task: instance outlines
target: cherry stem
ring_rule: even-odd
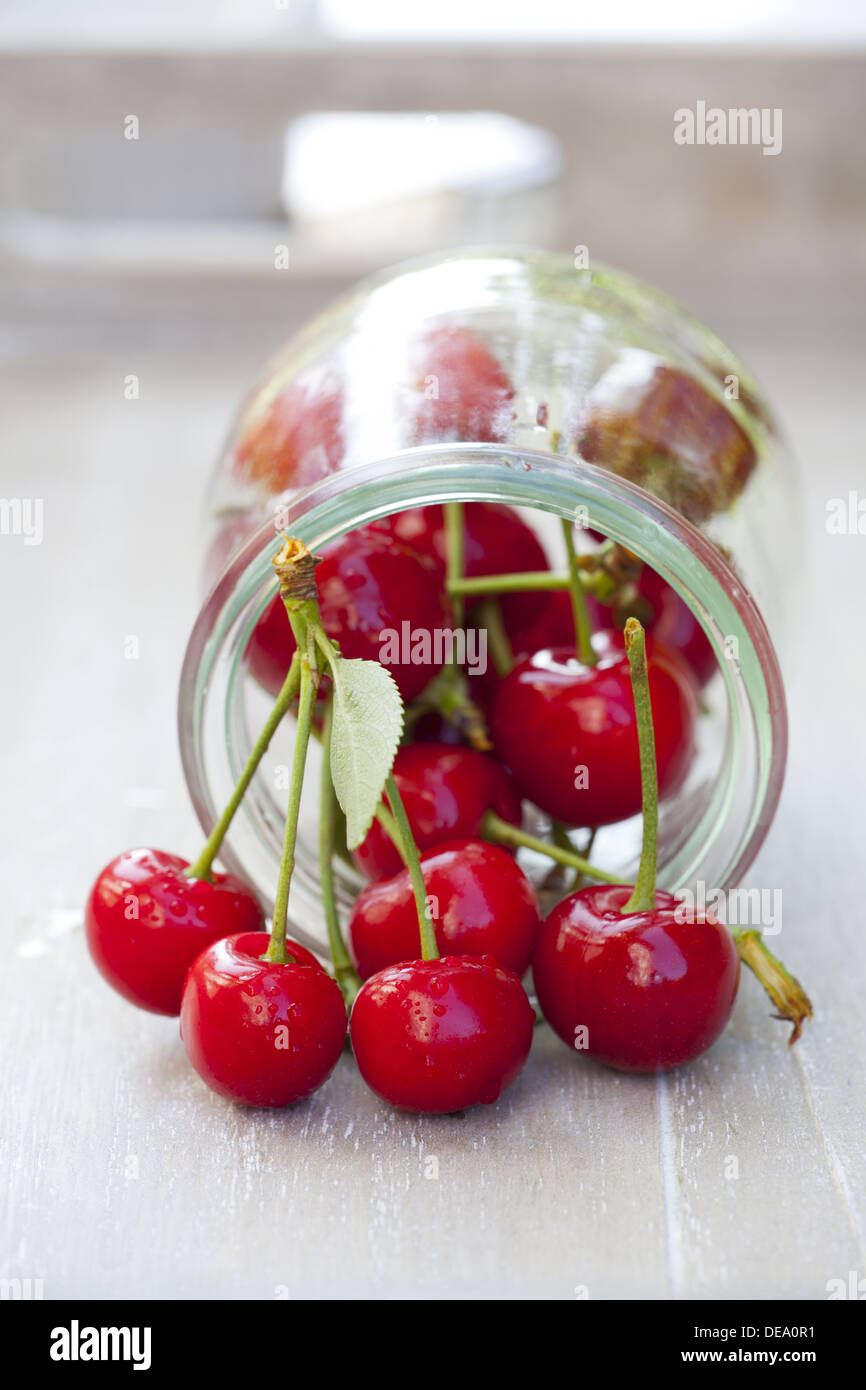
[[[572,523],[568,518],[561,518],[561,527],[565,545],[569,569],[569,588],[575,632],[577,655],[584,666],[593,667],[598,663],[591,641],[592,631],[586,599],[578,568],[578,559],[575,547]]]
[[[300,540],[287,536],[272,562],[295,640],[300,664],[300,689],[295,746],[290,784],[283,846],[274,909],[271,937],[264,959],[277,963],[293,963],[286,949],[288,903],[294,866],[300,805],[307,754],[319,681],[319,669],[315,634],[321,626],[316,590],[315,569],[318,561]]]
[[[501,604],[492,596],[483,600],[478,607],[478,615],[481,626],[486,629],[488,642],[497,676],[502,679],[509,674],[514,664],[514,658],[509,638],[503,619]]]
[[[477,750],[488,752],[492,747],[483,715],[469,694],[469,678],[454,664],[448,664],[430,683],[419,698],[415,700],[406,713],[406,727],[411,728],[412,724],[426,712],[436,712],[453,727]]]
[[[459,627],[462,623],[464,607],[462,597],[451,589],[451,585],[459,583],[463,579],[464,567],[464,539],[465,523],[463,503],[451,501],[444,504],[445,533],[446,543],[446,576],[449,593],[452,597],[455,625]]]
[[[565,866],[574,868],[587,876],[602,882],[618,885],[622,885],[622,879],[595,866],[582,856],[575,852],[536,837],[516,826],[503,820],[492,811],[487,811],[482,822],[482,835],[488,840],[501,845],[516,848],[527,848],[543,855]]]
[[[337,910],[333,871],[333,862],[335,851],[335,824],[338,805],[332,782],[330,753],[332,720],[332,699],[326,705],[322,735],[322,761],[320,791],[319,863],[322,900],[326,923],[329,948],[335,976],[349,1012],[362,983],[351,962],[341,929]]]
[[[408,866],[408,862],[400,834],[394,818],[381,804],[376,810],[375,817],[398,851],[405,866]]]
[[[290,668],[273,708],[251,753],[225,809],[213,828],[198,858],[186,871],[186,877],[211,881],[212,864],[220,849],[236,812],[277,729],[292,703],[298,691],[300,679],[300,665],[297,651],[293,656]]]
[[[640,862],[632,894],[621,910],[624,914],[655,910],[656,902],[656,882],[658,847],[658,783],[654,733],[646,654],[645,630],[636,618],[628,618],[624,631],[625,645],[629,663],[638,734],[641,779],[643,831]]]
[[[294,866],[299,814],[306,759],[318,683],[318,674],[315,644],[305,624],[290,613],[300,656],[301,674],[296,736],[282,854],[273,915],[271,938],[264,958],[275,963],[292,963],[293,958],[287,953],[286,944],[288,902]]]
[[[446,583],[447,592],[453,597],[497,596],[501,593],[569,590],[572,584],[571,574],[544,570],[540,571],[528,571],[450,579]],[[608,599],[614,588],[610,576],[600,569],[593,569],[594,555],[578,556],[576,562],[580,585],[586,592]]]
[[[485,595],[496,596],[500,593],[531,591],[553,591],[570,588],[570,576],[545,570],[546,571],[528,571],[454,579],[448,578],[446,585],[449,594],[454,597]]]
[[[440,958],[433,925],[427,910],[426,886],[423,878],[418,851],[407,815],[392,771],[388,777],[385,789],[393,813],[411,880],[418,918],[422,960],[434,960]]]
[[[801,1036],[803,1021],[814,1016],[811,1001],[799,982],[767,948],[760,932],[754,929],[743,929],[732,927],[731,931],[740,959],[755,975],[778,1010],[774,1017],[792,1023],[792,1032],[788,1041],[791,1046]]]

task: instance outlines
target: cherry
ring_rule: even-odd
[[[739,982],[739,956],[731,934],[716,920],[697,913],[656,888],[658,837],[658,784],[651,683],[644,630],[636,619],[628,618],[624,633],[639,747],[643,833],[640,862],[634,886],[596,886],[574,893],[553,909],[542,928],[533,961],[533,976],[542,1013],[565,1043],[618,1068],[631,1071],[656,1071],[693,1060],[716,1040],[729,1019]]]
[[[402,1109],[426,1113],[450,1113],[477,1104],[492,1104],[523,1067],[531,1046],[535,1015],[518,977],[487,956],[447,956],[440,959],[415,960],[387,967],[367,980],[356,997],[350,1020],[350,1034],[357,1065],[362,1078],[380,1098]]]
[[[540,924],[538,903],[532,886],[511,855],[503,849],[482,841],[464,839],[439,845],[419,857],[438,949],[451,955],[492,956],[507,970],[520,977],[529,965]],[[362,980],[384,968],[413,958],[417,955],[418,923],[411,876],[406,868],[392,878],[370,884],[356,899],[348,925],[350,950]]]
[[[321,614],[327,634],[338,644],[343,657],[376,660],[389,653],[384,648],[387,633],[394,633],[401,659],[383,661],[394,677],[405,702],[417,697],[441,667],[432,636],[451,627],[451,617],[435,565],[386,533],[371,527],[350,533],[327,548],[315,574]],[[246,657],[253,675],[273,694],[282,684],[296,646],[283,600],[277,595],[263,614],[248,643]],[[418,636],[427,640],[429,652],[412,646]]]
[[[616,364],[599,380],[590,398],[577,443],[582,457],[633,481],[667,501],[691,521],[701,521],[713,513],[726,510],[742,492],[756,464],[755,448],[734,415],[690,375],[661,363],[649,354],[633,352]]]
[[[446,325],[433,328],[415,343],[410,364],[411,394],[408,404],[408,436],[413,443],[453,440],[467,442],[505,442],[512,424],[514,389],[502,366],[483,340],[466,328]]]
[[[180,1023],[181,1035],[191,1063],[208,1086],[224,1098],[256,1106],[283,1107],[304,1099],[322,1085],[337,1064],[345,1042],[347,1023],[345,1004],[338,985],[307,949],[290,939],[285,942],[290,959],[286,964],[262,958],[270,940],[265,932],[239,933],[211,944],[190,967],[183,993]]]
[[[238,475],[247,481],[263,485],[270,494],[308,486],[341,468],[345,449],[343,430],[343,393],[341,385],[333,377],[319,380],[298,380],[288,384],[259,409],[255,407],[236,446],[235,467]]]
[[[631,616],[638,617],[647,631],[652,633],[653,639],[671,650],[679,652],[691,668],[700,684],[705,685],[718,670],[718,662],[709,639],[692,611],[669,584],[651,567],[645,565],[633,588],[629,588],[615,607],[618,625]]]
[[[92,957],[103,976],[124,998],[152,1012],[176,1016],[180,1009],[184,980],[190,964],[209,944],[233,931],[259,931],[265,923],[261,905],[249,887],[231,874],[213,874],[212,880],[187,877],[188,862],[179,856],[150,848],[135,848],[116,857],[99,874],[90,893],[85,912],[86,937]]]
[[[549,566],[546,554],[535,533],[510,506],[486,502],[464,503],[463,573],[467,579],[490,575],[548,570]],[[435,563],[443,581],[446,573],[447,553],[445,510],[441,503],[423,507],[409,508],[374,523],[375,527],[387,530],[416,553],[426,555]],[[544,611],[546,595],[525,592],[505,594],[501,600],[507,630],[530,623]],[[468,599],[467,607],[473,606],[473,599]]]
[[[598,664],[590,668],[579,661],[572,646],[541,650],[521,661],[499,685],[490,729],[497,755],[513,770],[520,792],[547,813],[567,823],[588,826],[604,825],[627,818],[641,810],[641,792],[637,729],[627,656],[619,632],[599,632],[591,640]],[[698,695],[692,676],[678,656],[654,644],[649,665],[649,680],[653,707],[660,788],[664,794],[680,785],[693,754]]]
[[[695,615],[669,584],[650,566],[644,565],[636,581],[627,585],[611,606],[605,606],[588,593],[587,604],[595,628],[601,628],[612,623],[621,628],[629,616],[637,616],[656,642],[681,654],[693,671],[699,683],[704,686],[718,670],[717,660],[709,640]],[[574,623],[568,591],[563,589],[545,595],[543,608],[527,622],[508,623],[508,633],[515,655],[530,654],[545,647],[568,646],[574,642]]]
[[[405,808],[415,841],[422,852],[449,840],[478,838],[485,812],[492,810],[503,820],[519,825],[521,814],[520,798],[508,773],[494,758],[473,749],[418,742],[398,749],[393,768],[393,776]],[[400,871],[402,864],[399,854],[382,826],[375,820],[367,835],[353,855],[358,866],[370,879],[389,878]]]
[[[508,633],[514,656],[530,655],[544,648],[573,646],[575,638],[574,620],[569,590],[561,589],[536,596],[544,601],[536,615],[528,623],[515,623],[509,626]],[[594,618],[604,611],[591,596],[587,594],[587,603]]]
[[[739,956],[728,929],[713,919],[687,912],[670,893],[656,891],[654,909],[635,912],[625,911],[632,888],[603,885],[581,889],[556,906],[542,925],[532,964],[534,985],[543,1015],[564,1042],[613,1067],[634,1072],[654,1071],[684,1064],[702,1054],[724,1030],[734,1005],[739,981]]]

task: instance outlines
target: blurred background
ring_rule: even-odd
[[[362,275],[409,256],[468,243],[523,243],[589,254],[671,293],[732,343],[763,385],[802,464],[805,532],[792,540],[792,582],[808,573],[799,644],[783,653],[792,709],[792,756],[783,804],[754,881],[786,885],[785,955],[818,1000],[822,1018],[777,1086],[778,1046],[743,1104],[766,1108],[738,1140],[755,1184],[708,1219],[682,1154],[700,1155],[688,1082],[659,1107],[672,1264],[657,1274],[629,1244],[644,1216],[623,1223],[621,1248],[609,1249],[606,1176],[587,1215],[590,1274],[570,1275],[571,1239],[556,1205],[540,1208],[518,1165],[475,1179],[471,1146],[454,1149],[471,1194],[531,1235],[547,1219],[547,1253],[514,1266],[494,1240],[479,1245],[457,1282],[486,1296],[567,1289],[579,1278],[621,1294],[624,1279],[655,1296],[811,1296],[866,1249],[862,1134],[846,1077],[863,1008],[853,964],[864,953],[847,905],[858,900],[863,811],[852,772],[866,760],[860,648],[849,640],[864,573],[863,536],[827,533],[827,500],[866,490],[866,343],[866,9],[861,0],[606,1],[598,6],[507,0],[147,0],[0,0],[0,495],[44,503],[44,544],[29,544],[6,507],[0,545],[4,667],[0,691],[4,774],[0,842],[8,873],[3,921],[17,956],[7,982],[24,1107],[0,1163],[17,1181],[1,1273],[49,1275],[52,1293],[255,1293],[256,1254],[204,1257],[193,1232],[164,1231],[150,1262],[136,1241],[166,1200],[160,1157],[200,1100],[155,1021],[110,998],[85,958],[80,929],[83,898],[98,868],[125,845],[156,843],[193,857],[200,838],[181,775],[174,724],[178,671],[199,600],[205,484],[234,414],[265,360],[293,328]],[[367,1250],[368,1230],[418,1253],[411,1202],[396,1235],[386,1223],[388,1168],[367,1186],[350,1181],[341,1200],[356,1203],[341,1288],[401,1289],[402,1268]],[[676,144],[675,112],[698,105],[781,110],[782,146]],[[55,1068],[58,1037],[30,1048],[31,996],[49,953],[75,974],[57,1029],[76,1076],[46,1088],[45,1047]],[[326,1123],[298,1199],[328,1222],[335,1189]],[[441,1257],[416,1268],[416,1287],[434,1295],[457,1277],[443,1212],[435,1209]],[[225,1197],[241,1228],[257,1201],[255,1140]],[[156,1154],[148,1209],[117,1174],[128,1148]],[[224,1148],[226,1126],[195,1123],[211,1160],[209,1197],[235,1168]],[[610,1122],[608,1173],[639,1174],[618,1110]],[[334,1262],[311,1233],[306,1254],[312,1289],[334,1287]],[[128,1062],[128,1086],[90,1027],[96,1009]],[[783,1165],[793,1223],[777,1222],[765,1204]],[[581,1156],[562,1164],[544,1190],[564,1194],[587,1172]],[[719,1091],[718,1133],[744,1098]],[[552,1163],[578,1131],[566,1117]],[[814,931],[832,917],[833,933],[814,951]],[[177,1207],[177,1222],[194,1221],[195,1202]],[[83,1206],[57,1201],[71,1182]],[[787,1137],[784,1161],[765,1133]],[[643,1214],[644,1178],[632,1209]]]

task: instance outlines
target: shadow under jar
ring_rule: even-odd
[[[340,300],[289,341],[244,404],[217,471],[211,494],[212,533],[205,565],[209,593],[189,641],[181,682],[179,718],[183,765],[199,820],[207,833],[225,803],[273,702],[249,668],[249,641],[277,591],[270,560],[282,531],[298,535],[315,553],[344,534],[406,508],[456,501],[506,503],[534,528],[554,570],[565,569],[559,518],[579,520],[651,566],[695,615],[716,657],[715,673],[703,686],[695,755],[684,784],[660,805],[659,887],[672,891],[703,882],[708,893],[737,885],[752,862],[775,814],[784,775],[787,732],[784,690],[771,633],[778,640],[799,531],[797,477],[758,389],[732,352],[704,326],[667,298],[614,270],[576,270],[569,257],[523,251],[471,250],[399,267]],[[270,904],[276,885],[295,729],[288,718],[261,764],[220,856],[228,868],[248,878]],[[290,910],[292,934],[315,950],[326,952],[317,863],[318,748],[311,746]],[[592,860],[627,881],[634,877],[640,846],[640,816],[598,830]],[[348,864],[337,861],[337,900],[347,908],[362,880]],[[551,871],[550,862],[521,849],[520,861],[539,886]],[[545,817],[527,805],[527,826],[543,834]]]

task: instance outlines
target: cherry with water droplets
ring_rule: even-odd
[[[360,1074],[376,1095],[397,1108],[424,1113],[450,1113],[478,1104],[492,1104],[523,1068],[532,1042],[535,1015],[518,977],[505,969],[492,957],[445,956],[440,959],[410,961],[388,967],[368,978],[355,999],[350,1022],[350,1038]]]
[[[533,887],[512,856],[502,848],[482,841],[465,839],[439,845],[419,857],[438,949],[447,955],[492,956],[505,968],[520,977],[529,966],[540,925],[539,906]],[[370,884],[356,899],[348,924],[349,947],[362,980],[390,965],[413,959],[418,953],[418,921],[409,870],[405,869],[393,877]]]
[[[520,797],[508,772],[492,757],[473,749],[430,743],[417,743],[401,747],[396,756],[392,772],[418,849],[423,851],[450,840],[479,838],[485,813],[490,809],[503,820],[519,825],[521,817]],[[370,879],[391,877],[403,867],[400,855],[383,827],[376,820],[353,856],[358,866]]]
[[[443,663],[435,661],[436,649],[430,640],[429,659],[417,660],[421,648],[412,647],[416,636],[450,629],[451,616],[436,566],[426,556],[418,555],[386,532],[370,527],[351,533],[324,549],[315,575],[321,615],[328,636],[339,645],[342,657],[381,660],[387,654],[385,633],[397,633],[400,661],[382,660],[393,676],[405,702],[416,698],[440,669]],[[296,646],[283,600],[276,594],[254,629],[246,650],[246,659],[253,675],[270,693],[276,693],[282,685]]]
[[[629,818],[641,810],[641,787],[637,729],[628,662],[620,632],[606,631],[595,634],[591,642],[598,661],[594,667],[582,664],[573,647],[543,649],[522,660],[499,685],[490,730],[498,757],[513,770],[520,793],[545,812],[571,825],[600,826]],[[698,701],[695,681],[680,657],[654,643],[649,660],[649,679],[655,725],[660,788],[663,796],[680,786],[693,756]]]
[[[566,1044],[618,1069],[640,1072],[676,1067],[697,1058],[721,1035],[733,1010],[739,979],[739,956],[726,926],[686,909],[672,894],[657,891],[653,910],[623,913],[632,888],[603,885],[586,888],[559,902],[542,925],[532,964],[534,987],[544,1017]]]
[[[178,1015],[186,972],[199,953],[216,940],[237,931],[258,932],[264,925],[264,915],[257,897],[247,885],[231,874],[213,873],[211,879],[188,877],[189,862],[179,856],[150,848],[138,848],[121,853],[100,872],[90,892],[85,911],[85,933],[91,955],[104,978],[129,1001],[149,1011],[169,1015]]]
[[[180,1015],[181,1036],[192,1066],[211,1089],[227,1099],[258,1107],[284,1107],[303,1100],[324,1083],[337,1064],[345,1042],[347,1027],[346,1007],[338,985],[310,952],[292,939],[285,942],[290,960],[284,963],[263,959],[270,940],[266,932],[239,933],[211,944],[193,963],[184,986]]]

